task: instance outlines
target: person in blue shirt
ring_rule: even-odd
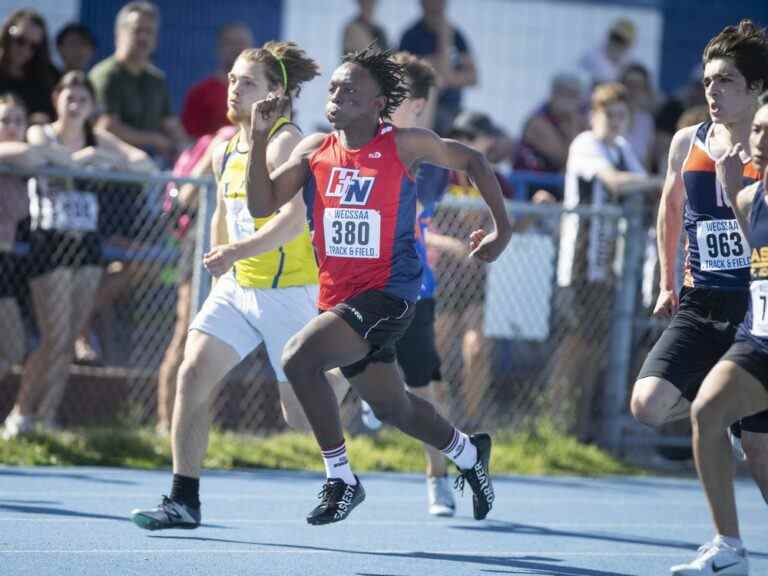
[[[421,0],[423,17],[405,31],[401,39],[399,49],[420,57],[431,63],[438,75],[439,92],[433,127],[440,135],[445,136],[450,129],[455,118],[461,110],[462,88],[476,85],[478,80],[476,67],[469,46],[462,32],[450,23],[445,12],[446,0]]]

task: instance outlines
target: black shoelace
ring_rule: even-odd
[[[456,478],[454,482],[454,491],[459,491],[460,495],[463,496],[464,489],[466,480],[466,476],[465,475],[469,470],[466,471],[459,469],[459,473]]]
[[[334,480],[328,479],[323,485],[317,497],[321,500],[321,504],[328,504],[330,501],[337,502],[346,484],[340,480]]]

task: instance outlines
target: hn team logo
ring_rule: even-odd
[[[359,176],[359,170],[346,168],[334,167],[332,170],[325,195],[329,197],[340,197],[340,205],[358,205],[362,206],[366,204],[373,188],[375,180],[375,176]]]

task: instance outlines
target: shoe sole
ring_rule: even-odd
[[[433,511],[434,510],[429,510],[429,514],[436,517],[451,517],[455,516],[455,510],[446,507],[442,509]]]
[[[170,525],[166,523],[163,523],[151,517],[140,514],[137,514],[132,517],[133,522],[140,528],[152,531],[167,529],[185,529],[189,530],[198,528],[200,524],[180,523]]]

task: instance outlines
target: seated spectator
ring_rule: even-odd
[[[54,114],[51,98],[51,94],[59,75],[51,61],[46,24],[42,16],[37,11],[25,9],[15,11],[8,16],[0,29],[0,92],[11,92],[18,95],[24,103],[28,112],[29,123],[42,123],[50,121]]]
[[[217,50],[219,66],[215,74],[195,85],[189,90],[185,98],[181,119],[186,132],[196,139],[206,135],[214,134],[219,129],[230,124],[227,118],[227,73],[231,68],[238,55],[244,50],[253,46],[253,37],[250,29],[246,24],[237,22],[224,25],[218,30],[217,39]]]
[[[550,97],[525,122],[521,140],[517,149],[513,166],[517,170],[557,173],[564,172],[569,147],[573,139],[586,128],[587,122],[582,106],[583,98],[581,83],[577,76],[565,73],[556,75],[551,84]]]
[[[585,216],[569,213],[562,216],[557,276],[560,291],[556,300],[557,312],[560,316],[556,323],[566,334],[554,356],[558,360],[553,368],[552,385],[558,406],[577,405],[576,430],[581,441],[590,441],[594,435],[592,412],[600,374],[607,356],[616,280],[614,265],[618,235],[618,223],[616,219],[599,216]],[[577,136],[571,145],[567,162],[564,207],[590,206],[597,208],[619,204],[625,195],[642,192],[656,194],[661,186],[661,179],[648,177],[642,164],[625,138],[630,116],[629,96],[624,85],[614,83],[596,86],[591,99],[591,129]]]
[[[96,48],[96,40],[89,28],[83,24],[76,22],[71,22],[63,27],[58,33],[56,37],[56,46],[63,65],[62,73],[74,70],[87,71],[94,56]]]
[[[438,93],[433,128],[442,135],[448,134],[456,117],[461,110],[462,88],[477,85],[477,70],[467,42],[463,34],[449,22],[445,13],[446,0],[421,0],[422,18],[405,31],[400,42],[399,50],[408,52],[425,59],[432,64],[438,75],[440,89]]]
[[[633,22],[625,18],[616,20],[609,30],[604,44],[593,49],[583,56],[579,62],[579,67],[586,73],[589,80],[593,86],[598,84],[614,82],[618,81],[629,58],[631,50],[636,40],[636,28]]]
[[[361,51],[374,42],[377,47],[383,51],[388,49],[388,43],[385,31],[382,27],[374,22],[374,13],[376,5],[376,0],[357,0],[359,11],[355,17],[345,25],[342,36],[342,56],[350,52]]]
[[[654,157],[655,135],[655,121],[654,116],[656,105],[656,100],[648,69],[640,63],[633,63],[626,67],[621,77],[621,82],[626,88],[629,96],[630,112],[630,126],[625,136],[646,169],[658,172]]]
[[[170,96],[164,73],[152,64],[150,59],[156,47],[160,14],[154,4],[144,1],[134,1],[123,6],[117,14],[115,29],[115,53],[93,67],[89,77],[96,90],[97,100],[102,114],[97,124],[128,143],[162,159],[166,165],[172,164],[178,154],[189,143],[178,118],[171,113]]]
[[[27,259],[13,252],[15,241],[29,214],[29,204],[25,179],[17,176],[2,174],[0,180],[0,330],[4,337],[0,338],[0,383],[14,364],[19,364],[23,359],[25,351],[25,330],[17,299],[25,288],[24,271]],[[73,163],[68,153],[60,149],[28,145],[24,140],[27,124],[24,103],[16,96],[7,93],[0,96],[0,164],[28,170],[49,164],[71,167]],[[13,437],[21,429],[28,432],[31,422],[12,413],[6,421],[3,438]]]
[[[38,417],[48,424],[53,423],[65,389],[76,338],[90,314],[102,272],[101,238],[98,233],[99,205],[109,200],[98,193],[99,185],[93,181],[50,178],[33,178],[29,187],[29,207],[31,218],[29,265],[29,285],[40,338],[38,348],[27,358],[17,401],[12,413],[28,422]],[[54,123],[30,127],[27,136],[31,145],[67,151],[78,164],[108,170],[150,170],[155,167],[144,152],[120,140],[106,130],[91,127],[90,120],[95,108],[95,92],[82,71],[72,71],[64,75],[57,85],[53,94],[57,117]]]

